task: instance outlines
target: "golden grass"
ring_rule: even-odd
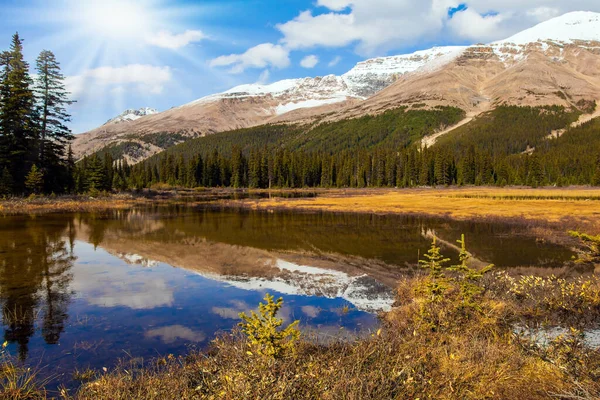
[[[137,200],[130,196],[122,195],[118,196],[111,196],[100,198],[92,198],[84,196],[56,198],[43,197],[30,199],[26,198],[19,198],[0,201],[0,215],[46,214],[52,213],[71,212],[97,212],[118,209],[128,209],[141,201]]]
[[[485,188],[406,189],[354,190],[329,191],[315,198],[245,200],[240,204],[257,209],[279,209],[369,213],[411,213],[437,215],[443,215],[458,219],[470,219],[480,217],[493,217],[520,218],[558,222],[567,217],[585,221],[600,221],[600,189],[585,188],[569,189],[532,189],[510,188]]]

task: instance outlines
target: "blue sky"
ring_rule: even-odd
[[[282,79],[345,73],[359,61],[372,57],[406,53],[439,45],[460,45],[502,39],[530,26],[569,11],[583,10],[600,12],[600,3],[596,0],[355,0],[177,0],[0,0],[0,50],[8,48],[12,34],[17,30],[25,42],[25,54],[32,66],[38,53],[44,49],[53,50],[62,65],[68,86],[77,102],[70,110],[73,115],[72,130],[79,133],[98,126],[127,108],[153,107],[162,111],[244,83],[269,83]]]

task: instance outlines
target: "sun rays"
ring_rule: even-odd
[[[164,91],[184,93],[190,90],[171,71],[191,66],[201,74],[207,69],[204,52],[199,42],[209,39],[198,26],[200,21],[208,16],[212,9],[201,5],[176,5],[165,0],[60,0],[52,4],[39,0],[36,7],[16,8],[11,11],[16,18],[27,20],[29,24],[46,27],[46,34],[28,42],[32,48],[52,47],[60,55],[62,51],[70,56],[61,58],[63,70],[67,78],[68,87],[78,101],[72,108],[76,120],[80,110],[112,108],[115,113],[129,107],[150,106],[157,107]],[[140,70],[146,72],[140,76],[134,72]],[[153,77],[153,71],[160,75]],[[165,71],[170,74],[167,79]]]

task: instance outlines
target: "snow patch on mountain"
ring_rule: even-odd
[[[306,100],[294,102],[290,102],[285,104],[281,104],[276,107],[275,111],[277,115],[282,115],[295,110],[307,108],[312,108],[327,105],[338,103],[346,100],[348,98],[345,96],[340,96],[327,99],[318,100],[314,99],[312,100]]]
[[[425,50],[403,55],[396,56],[375,58],[358,63],[354,68],[342,76],[354,95],[361,97],[368,97],[383,89],[391,84],[405,74],[419,72],[431,72],[436,70],[451,62],[460,56],[467,48],[463,46],[448,46],[446,47],[435,47],[431,49]]]
[[[157,114],[160,113],[156,109],[147,107],[143,108],[137,109],[130,109],[126,110],[118,116],[106,122],[106,124],[113,123],[119,123],[132,121],[136,120],[145,116]]]
[[[531,43],[548,41],[559,43],[573,43],[576,41],[600,41],[600,14],[592,12],[585,12],[581,11],[568,13],[541,23],[504,40],[492,43],[494,45],[508,43],[512,43],[516,45],[526,45]]]

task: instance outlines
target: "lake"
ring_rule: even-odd
[[[302,329],[312,331],[317,341],[367,334],[378,328],[377,312],[389,309],[393,303],[395,283],[414,268],[420,256],[427,250],[434,235],[438,237],[445,253],[455,258],[457,254],[456,241],[463,232],[476,262],[494,264],[499,268],[530,273],[561,272],[573,253],[570,247],[551,237],[557,236],[547,228],[513,222],[460,222],[439,218],[320,213],[261,212],[179,206],[167,206],[89,214],[0,217],[0,295],[3,334],[10,352],[28,364],[42,368],[42,375],[52,377],[52,387],[62,384],[74,388],[72,375],[75,370],[109,368],[115,366],[119,359],[140,361],[167,354],[184,355],[190,347],[203,348],[220,332],[230,332],[239,321],[238,313],[254,309],[267,292],[285,299],[281,315],[287,321],[300,320]]]

